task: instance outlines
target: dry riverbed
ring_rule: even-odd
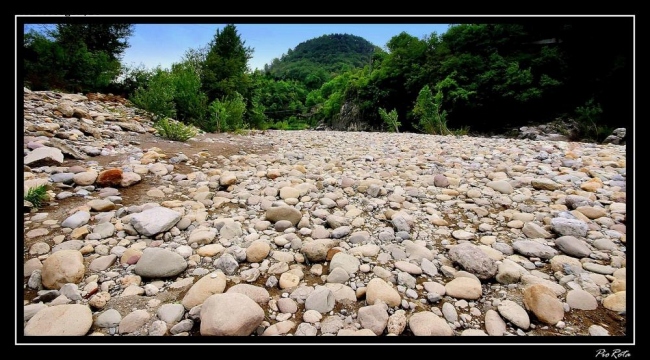
[[[48,184],[52,198],[44,207],[24,212],[23,310],[25,335],[138,336],[284,335],[289,336],[361,335],[380,336],[626,336],[626,227],[626,147],[622,145],[383,133],[296,131],[252,132],[246,135],[202,134],[184,144],[154,137],[148,117],[118,102],[92,97],[44,92],[25,93],[25,187]]]

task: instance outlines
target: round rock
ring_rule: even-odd
[[[467,271],[475,275],[480,279],[484,280],[489,279],[495,276],[498,270],[496,262],[478,247],[468,243],[464,243],[455,246],[449,251],[448,255],[449,259],[461,265]]]
[[[66,304],[64,305],[51,306],[37,312],[28,322],[24,329],[25,336],[85,336],[90,329],[93,323],[92,312],[88,306],[79,304]]]
[[[401,302],[401,298],[397,290],[392,287],[385,281],[379,278],[374,278],[367,284],[366,297],[366,301],[369,305],[373,305],[377,300],[381,300],[389,306],[398,306]]]
[[[458,277],[449,282],[445,286],[445,290],[447,295],[460,299],[475,300],[480,298],[482,294],[482,290],[480,282],[468,277]]]
[[[72,228],[74,229],[86,224],[87,224],[90,219],[90,213],[86,211],[78,211],[73,214],[67,218],[61,223],[61,227],[68,228]]]
[[[452,336],[453,332],[448,323],[443,319],[432,312],[426,311],[414,313],[408,320],[408,326],[415,336]]]
[[[85,267],[83,261],[83,255],[78,250],[61,250],[52,254],[43,262],[43,266],[41,272],[43,286],[49,289],[58,289],[66,283],[79,283],[83,278],[85,271]]]
[[[554,240],[556,246],[565,254],[579,258],[586,257],[590,255],[591,251],[585,242],[576,238],[572,236],[563,236]]]
[[[540,321],[550,325],[554,325],[564,318],[564,309],[560,300],[558,300],[553,290],[541,284],[535,284],[524,289],[524,303],[526,307],[531,310]]]
[[[525,309],[516,303],[510,300],[504,300],[500,302],[497,308],[500,315],[518,327],[524,330],[528,329],[530,325],[530,319]]]
[[[595,297],[586,291],[579,289],[575,289],[568,292],[566,296],[566,301],[569,306],[573,309],[586,310],[594,310],[598,307],[598,303]]]
[[[506,332],[506,324],[503,320],[495,310],[490,309],[486,312],[485,317],[485,327],[488,335],[493,336],[503,336]]]
[[[288,206],[270,207],[266,212],[266,219],[274,223],[281,220],[286,220],[290,221],[293,226],[296,226],[302,217],[300,211],[293,207]]]
[[[334,254],[331,260],[330,265],[330,270],[332,270],[339,267],[345,270],[349,274],[353,274],[357,272],[360,265],[360,261],[355,257],[351,255],[341,252]]]
[[[269,302],[270,298],[269,292],[265,289],[261,287],[248,284],[238,284],[229,288],[225,293],[239,293],[247,296],[253,300],[257,303],[261,305],[265,305]]]
[[[143,277],[154,278],[163,278],[176,276],[185,270],[188,265],[184,258],[179,254],[163,248],[145,248],[135,268],[135,273]]]
[[[613,311],[620,312],[626,310],[626,291],[620,291],[610,295],[603,299],[603,306],[608,309]]]
[[[246,250],[246,260],[251,263],[258,263],[264,260],[268,255],[271,249],[270,245],[266,241],[260,240],[255,240]]]
[[[200,279],[188,290],[181,303],[188,310],[203,303],[206,299],[215,294],[223,293],[226,286],[226,277],[224,273],[218,271],[204,276]]]
[[[200,334],[203,336],[248,336],[260,326],[265,317],[265,312],[257,303],[247,296],[239,293],[212,294],[202,305],[200,315]],[[237,312],[232,310],[237,308]]]

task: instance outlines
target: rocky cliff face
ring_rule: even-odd
[[[342,106],[340,112],[336,118],[332,122],[331,129],[341,131],[370,131],[372,126],[362,119],[358,106],[351,102],[345,102]]]

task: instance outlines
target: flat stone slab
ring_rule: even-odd
[[[146,236],[152,236],[170,229],[181,219],[181,214],[173,210],[162,207],[155,207],[132,215],[131,220],[131,224],[135,229],[139,233]]]

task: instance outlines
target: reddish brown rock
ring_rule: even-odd
[[[329,249],[327,253],[326,260],[328,261],[332,260],[333,256],[338,253],[342,251],[339,249],[331,248],[333,249]]]
[[[96,184],[100,186],[107,187],[111,187],[120,186],[122,179],[122,170],[117,168],[113,168],[100,172],[96,180]]]

